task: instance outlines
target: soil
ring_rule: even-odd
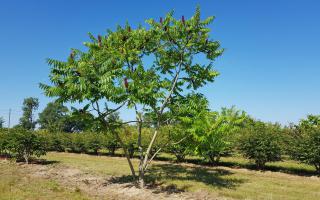
[[[73,168],[59,164],[48,165],[30,164],[20,164],[21,169],[26,171],[31,176],[54,180],[63,186],[69,189],[85,193],[92,199],[102,199],[113,200],[118,199],[125,200],[129,199],[136,200],[157,199],[162,200],[162,199],[177,200],[220,200],[224,198],[214,196],[204,191],[200,191],[192,193],[188,192],[182,192],[176,191],[174,187],[170,188],[170,186],[165,188],[157,187],[142,189],[140,189],[131,183],[115,183],[112,181],[114,177],[106,176],[105,177],[96,175]]]

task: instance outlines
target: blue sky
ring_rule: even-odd
[[[175,10],[175,16],[179,18],[183,15],[190,17],[194,12],[196,5],[200,5],[203,17],[214,15],[217,20],[210,26],[212,30],[211,37],[219,41],[226,50],[224,55],[217,61],[216,68],[221,74],[214,83],[200,90],[209,98],[212,109],[218,109],[223,106],[230,106],[234,105],[258,119],[286,124],[290,122],[295,122],[309,114],[320,114],[320,94],[319,90],[320,82],[320,2],[315,0],[275,0],[263,1],[249,0],[175,1],[93,1],[59,0],[30,1],[0,0],[0,115],[7,119],[8,108],[12,108],[12,122],[16,124],[21,113],[21,105],[24,98],[30,96],[39,97],[41,111],[49,101],[38,87],[38,83],[48,81],[49,69],[44,59],[49,58],[66,59],[72,47],[81,48],[83,42],[88,40],[87,33],[91,32],[95,34],[104,33],[107,28],[113,28],[118,24],[123,25],[127,21],[133,25],[144,24],[145,19],[152,18],[158,19],[171,10]],[[126,118],[130,117],[131,112],[123,112],[122,116]]]

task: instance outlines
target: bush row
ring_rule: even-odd
[[[245,157],[254,161],[257,167],[262,169],[267,162],[280,161],[285,153],[294,159],[314,166],[320,174],[320,127],[312,125],[294,126],[283,128],[276,124],[269,124],[261,122],[255,122],[237,131],[235,135],[227,135],[228,148],[213,148],[207,150],[203,149],[200,155],[197,151],[198,142],[194,141],[192,135],[187,135],[184,130],[173,127],[165,127],[161,130],[151,153],[155,153],[161,146],[163,152],[174,155],[178,161],[183,161],[186,156],[203,155],[204,159],[208,158],[207,155],[213,155],[225,156],[234,153],[240,153]],[[31,156],[39,156],[45,154],[46,151],[53,151],[98,154],[103,151],[107,151],[109,155],[115,155],[116,150],[121,147],[114,134],[108,132],[104,133],[87,132],[77,133],[51,133],[44,131],[28,131],[20,129],[13,129],[9,131],[5,130],[0,131],[0,154],[10,156],[19,160],[24,159],[27,163]],[[135,126],[130,126],[117,130],[131,157],[137,152],[137,132]],[[143,148],[145,148],[152,136],[152,128],[144,128],[142,132],[143,136]],[[217,138],[211,137],[213,147],[219,147]],[[216,152],[211,151],[216,150]]]

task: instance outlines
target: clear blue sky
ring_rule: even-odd
[[[150,18],[158,18],[173,9],[177,17],[185,16],[190,17],[193,13],[197,4],[201,6],[203,17],[214,15],[216,19],[212,26],[212,38],[221,41],[222,45],[226,50],[224,55],[216,64],[217,68],[221,74],[214,83],[201,89],[210,100],[212,109],[234,105],[244,110],[256,118],[267,121],[286,123],[295,122],[311,113],[316,114],[320,113],[320,1],[302,0],[287,0],[249,1],[245,0],[169,1],[96,1],[56,0],[30,1],[1,0],[0,6],[0,115],[6,118],[9,107],[13,109],[13,123],[17,123],[23,99],[30,96],[39,97],[41,111],[49,101],[38,87],[38,83],[48,81],[49,69],[44,60],[49,57],[60,59],[65,59],[72,47],[81,48],[83,42],[88,40],[87,31],[95,34],[104,33],[107,28],[113,28],[118,24],[122,25],[127,21],[132,24],[144,24],[144,20]],[[132,114],[123,112],[123,116]]]

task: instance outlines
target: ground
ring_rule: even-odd
[[[320,199],[320,178],[314,175],[311,167],[290,161],[269,165],[265,172],[242,168],[245,167],[250,168],[249,164],[241,158],[224,158],[221,163],[225,166],[216,167],[208,166],[202,166],[188,163],[178,164],[167,161],[155,161],[147,178],[149,183],[147,188],[143,190],[137,189],[130,180],[130,172],[125,159],[121,157],[113,157],[66,153],[56,153],[50,152],[44,158],[45,162],[29,165],[4,161],[0,161],[0,199],[220,199],[293,199],[315,200]],[[134,160],[136,166],[138,161]]]

